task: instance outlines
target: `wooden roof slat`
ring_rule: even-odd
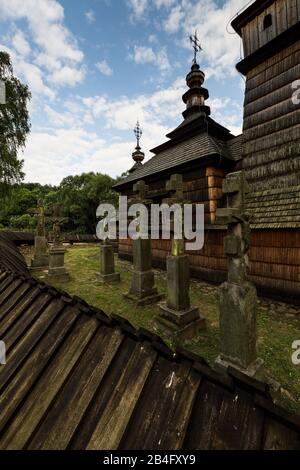
[[[2,310],[2,306],[6,301],[7,299],[11,299],[10,298],[22,283],[22,280],[18,278],[13,278],[9,284],[8,284],[6,289],[4,289],[0,295],[0,313]]]
[[[179,363],[174,363],[170,368],[170,362],[160,356],[153,366],[128,427],[128,429],[123,438],[120,447],[122,449],[130,448],[143,449],[167,449],[171,441],[173,449],[181,448],[192,406],[200,380],[200,374],[191,373],[191,364],[186,361]]]
[[[89,443],[86,449],[93,450],[117,449],[127,425],[133,412],[149,373],[150,372],[156,357],[156,352],[152,349],[148,343],[137,343],[128,363],[122,374],[118,383],[92,435]]]
[[[8,352],[7,357],[7,364],[3,367],[0,368],[0,390],[3,388],[12,375],[25,360],[38,342],[47,330],[53,321],[61,312],[65,306],[61,299],[54,300],[43,312],[32,326],[25,334],[11,351]]]
[[[60,346],[72,327],[78,315],[78,311],[74,310],[67,312],[66,318],[63,314],[59,316],[58,321],[52,325],[41,342],[37,345],[24,363],[19,373],[14,375],[3,392],[0,397],[0,405],[1,409],[0,420],[0,432],[3,436],[4,429],[8,421],[14,413],[14,411],[21,403],[32,388],[47,364],[52,355]],[[1,440],[1,446],[5,447],[4,441]]]
[[[23,298],[31,288],[30,284],[26,282],[23,282],[17,289],[14,294],[8,297],[5,303],[2,304],[0,312],[0,321],[21,301],[22,303]]]
[[[3,338],[7,331],[9,327],[10,329],[22,314],[26,313],[25,317],[28,318],[28,309],[33,303],[39,295],[41,295],[40,289],[37,287],[35,288],[31,288],[30,293],[29,291],[24,299],[19,300],[18,304],[14,306],[13,311],[3,319],[0,323],[0,337]],[[8,347],[6,342],[6,346],[8,350]],[[50,300],[50,295],[49,298]]]
[[[277,421],[269,417],[265,421],[265,429],[263,443],[263,450],[279,450],[283,449],[288,450],[294,450],[292,451],[300,450],[300,438],[299,434],[294,430],[290,429],[286,429],[284,425]]]
[[[70,449],[85,449],[87,446],[96,427],[98,422],[111,398],[113,392],[117,386],[124,369],[125,369],[136,346],[136,341],[129,337],[123,339],[123,342],[117,354],[113,359],[109,369],[101,382],[99,387],[81,422],[68,447]]]
[[[16,417],[3,437],[1,443],[2,448],[9,450],[24,448],[36,429],[41,420],[73,368],[81,356],[87,345],[93,336],[98,326],[98,322],[94,318],[81,317],[72,332],[64,342],[57,355],[54,356],[49,366],[33,389]]]
[[[29,447],[35,449],[61,450],[66,449],[81,420],[96,392],[99,385],[111,363],[123,339],[123,336],[120,330],[113,330],[106,327],[101,327],[97,332],[66,383],[61,391],[47,416],[40,426]]]

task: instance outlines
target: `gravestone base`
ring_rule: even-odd
[[[219,355],[215,361],[215,369],[221,373],[226,374],[229,367],[234,368],[246,375],[252,378],[259,380],[264,380],[264,361],[260,358],[258,358],[254,361],[246,368],[241,366],[235,362],[221,355]]]
[[[65,282],[69,281],[70,277],[69,273],[65,270],[64,263],[64,258],[66,251],[63,246],[58,246],[56,247],[52,247],[49,252],[49,262],[48,279],[58,281]]]
[[[282,388],[279,382],[272,378],[265,369],[264,362],[260,357],[254,361],[246,368],[242,367],[229,359],[223,357],[220,354],[215,361],[214,367],[216,371],[226,375],[229,367],[235,369],[249,377],[265,383],[269,386],[270,393],[272,397],[275,402],[281,397],[281,392]]]
[[[190,339],[206,326],[206,320],[200,315],[198,307],[190,306],[189,287],[189,256],[184,254],[179,256],[168,255],[167,260],[167,269],[168,291],[167,302],[159,304],[159,313],[156,319],[156,324],[167,333],[171,334],[176,337],[184,339]]]
[[[200,331],[206,328],[206,319],[200,315],[198,307],[192,307],[184,311],[177,311],[168,307],[166,303],[159,304],[159,313],[155,320],[156,326],[167,334],[173,336],[177,340],[189,340],[198,335]]]
[[[162,300],[163,296],[159,294],[156,287],[154,287],[154,274],[152,270],[147,271],[134,271],[132,276],[132,280],[131,287],[128,293],[124,294],[124,298],[134,301],[138,306],[149,305],[147,304],[157,303]]]
[[[97,280],[103,283],[116,283],[120,282],[120,273],[115,273],[114,254],[114,250],[112,245],[106,243],[100,246],[100,272],[96,274]]]
[[[49,264],[49,255],[34,255],[34,256],[31,261],[30,269],[33,270],[43,270],[48,268]]]
[[[96,275],[98,281],[104,283],[119,283],[120,281],[120,273],[117,273],[103,274],[99,272]]]
[[[31,265],[30,268],[33,269],[43,269],[48,268],[49,264],[48,243],[46,237],[42,236],[35,236],[35,242],[34,255],[31,261]]]

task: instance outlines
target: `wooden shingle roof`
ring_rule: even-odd
[[[247,209],[251,215],[251,224],[252,228],[260,229],[261,228],[267,229],[276,228],[300,228],[300,186],[294,186],[292,187],[288,187],[272,189],[267,189],[263,191],[251,193],[247,194]]]
[[[138,169],[115,185],[114,188],[119,188],[124,185],[159,173],[170,169],[174,169],[179,166],[211,156],[221,156],[231,160],[238,160],[241,156],[241,136],[236,137],[226,142],[221,141],[205,132],[202,132],[182,142],[180,142],[158,153],[145,163]]]
[[[79,300],[33,279],[18,265],[16,271],[9,271],[1,262],[0,275],[0,338],[5,342],[7,350],[7,364],[0,367],[0,449],[268,449],[300,449],[300,419],[273,404],[266,386],[232,370],[225,376],[217,374],[200,358],[182,351],[173,352],[156,336],[144,330],[136,330],[126,321],[117,316],[111,317]],[[20,259],[19,252],[15,250],[16,259]]]

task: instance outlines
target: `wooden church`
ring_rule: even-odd
[[[190,252],[190,264],[192,275],[208,281],[220,282],[226,278],[227,263],[222,242],[227,228],[217,223],[216,210],[226,204],[221,185],[227,173],[243,168],[251,190],[247,198],[247,210],[251,214],[252,230],[250,257],[250,277],[261,293],[284,298],[296,303],[300,302],[300,107],[299,99],[292,99],[295,92],[295,82],[300,79],[300,0],[257,0],[236,17],[231,25],[242,38],[244,49],[244,59],[237,64],[237,70],[246,76],[243,133],[239,136],[233,136],[230,131],[210,117],[210,108],[205,103],[209,96],[208,90],[204,87],[205,75],[195,60],[187,77],[187,92],[182,96],[186,108],[183,113],[183,122],[167,136],[168,140],[152,150],[154,156],[143,164],[144,155],[138,145],[133,155],[135,163],[128,175],[114,187],[122,195],[131,195],[134,182],[144,180],[149,187],[149,197],[158,204],[165,196],[165,185],[171,174],[182,173],[185,184],[186,199],[194,203],[202,203],[205,207],[205,243],[202,250]],[[170,249],[170,242],[165,240],[152,240],[153,265],[163,267]],[[119,240],[119,257],[131,260],[132,249],[130,240]]]

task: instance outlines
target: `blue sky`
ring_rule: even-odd
[[[11,53],[16,75],[29,85],[32,95],[30,106],[32,129],[24,154],[26,181],[57,184],[66,176],[89,171],[97,171],[116,176],[132,166],[131,154],[135,143],[132,130],[138,117],[143,129],[142,147],[149,159],[149,150],[165,140],[165,134],[181,122],[184,106],[181,97],[186,89],[185,77],[190,68],[193,54],[187,37],[197,28],[203,49],[198,61],[206,75],[205,87],[209,88],[212,117],[237,134],[241,131],[244,80],[234,68],[241,55],[241,41],[228,24],[234,15],[247,4],[247,0],[0,0],[0,48]]]

